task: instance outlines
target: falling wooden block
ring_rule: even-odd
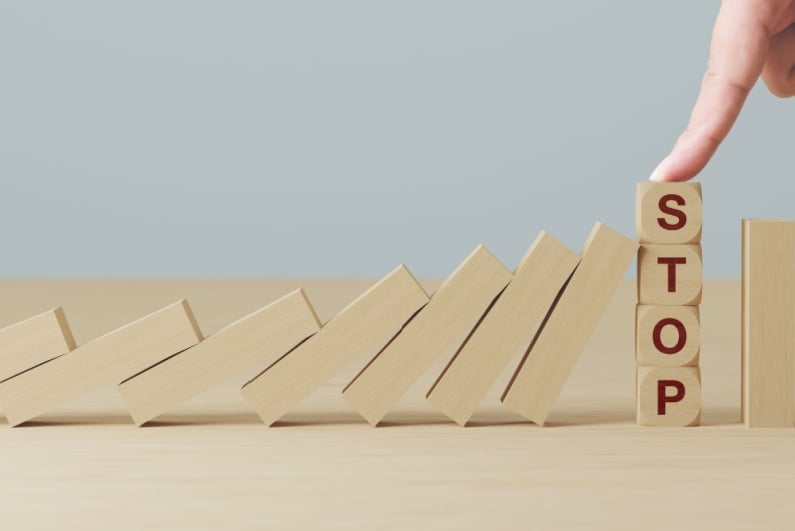
[[[459,349],[490,305],[510,281],[512,276],[511,272],[483,246],[478,246],[450,276],[433,295],[429,303],[401,332],[389,345],[374,357],[343,391],[344,398],[372,425],[377,425],[409,388],[440,357],[450,358]]]
[[[700,421],[701,407],[701,391],[700,372],[698,367],[637,367],[637,416],[638,424],[645,426],[660,426],[681,427],[698,425]]]
[[[126,380],[119,385],[119,390],[136,424],[141,425],[204,390],[258,363],[263,368],[272,363],[319,329],[319,322],[303,291],[299,289],[256,311],[206,338],[200,343]]]
[[[528,250],[516,270],[513,279],[469,339],[451,361],[427,394],[428,402],[459,424],[465,425],[496,379],[512,358],[525,354],[541,324],[562,288],[580,261],[579,255],[566,247],[550,235],[542,232]]]
[[[676,244],[697,243],[701,241],[702,227],[702,192],[700,183],[670,182],[665,183],[643,182],[637,185],[636,206],[636,226],[639,243]]]
[[[679,245],[642,244],[638,254],[638,267],[637,278],[639,303],[645,305],[661,305],[674,306],[697,305],[701,301],[703,281],[702,272],[701,245],[697,244]]]
[[[300,401],[342,369],[359,359],[377,354],[428,301],[427,294],[405,266],[400,266],[361,295],[321,328],[319,332],[243,386],[241,393],[262,419],[269,426]]]
[[[28,369],[66,353],[75,348],[75,342],[62,308],[58,307],[7,327],[0,330],[0,381],[7,379]]]
[[[14,426],[38,416],[102,386],[115,384],[161,361],[165,358],[192,346],[201,340],[201,334],[187,302],[182,300],[78,347],[72,351],[0,383],[0,405],[4,410],[9,423]]]
[[[700,346],[700,314],[698,306],[654,306],[638,305],[636,311],[636,361],[639,366],[697,366],[699,362]]]
[[[793,359],[795,348],[795,222],[789,221],[742,220],[742,419],[748,427],[793,427]]]
[[[583,249],[581,262],[573,274],[557,303],[501,398],[504,405],[528,419],[540,425],[544,424],[552,406],[625,273],[628,266],[637,250],[637,243],[598,222],[591,232]]]

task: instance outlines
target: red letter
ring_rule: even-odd
[[[674,318],[664,318],[655,325],[652,336],[654,347],[660,352],[664,354],[675,354],[679,352],[684,348],[687,338],[687,333],[685,327],[682,322]],[[669,325],[674,326],[678,332],[678,340],[675,345],[671,347],[667,347],[662,343],[661,334],[663,329]]]
[[[657,218],[658,223],[664,230],[677,230],[683,228],[685,225],[687,220],[686,213],[682,210],[677,209],[666,204],[671,201],[680,206],[685,206],[686,202],[682,196],[675,194],[668,194],[661,197],[658,203],[658,208],[665,214],[673,216],[678,220],[674,223],[670,223],[664,217]]]
[[[658,380],[658,402],[657,415],[666,415],[666,404],[680,402],[685,396],[685,386],[681,381],[675,380]],[[673,387],[676,389],[676,394],[672,396],[666,395],[666,388]]]
[[[676,265],[686,264],[686,257],[658,257],[657,262],[660,265],[664,264],[668,265],[668,282],[667,291],[670,293],[676,292]]]

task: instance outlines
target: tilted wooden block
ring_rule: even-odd
[[[7,379],[28,369],[66,353],[74,349],[76,345],[71,331],[62,308],[58,307],[9,326],[0,330],[0,381]]]
[[[645,366],[697,366],[699,362],[700,346],[700,314],[698,306],[654,306],[638,305],[636,309],[636,360],[638,365]]]
[[[701,391],[700,372],[698,367],[637,367],[637,416],[638,424],[645,426],[667,426],[676,427],[695,426],[700,423],[701,405]]]
[[[465,425],[496,379],[512,358],[526,353],[535,335],[561,289],[580,261],[579,255],[543,231],[528,250],[516,270],[513,279],[469,339],[451,361],[427,394],[428,402],[459,424]]]
[[[321,328],[319,332],[243,386],[242,395],[256,411],[266,425],[271,425],[292,407],[342,369],[359,359],[377,354],[428,301],[428,296],[405,266],[400,266],[361,295]]]
[[[182,300],[78,347],[72,351],[0,383],[0,403],[10,424],[14,426],[38,416],[86,393],[106,385],[116,384],[174,354],[192,346],[201,340],[201,334],[187,302]]]
[[[344,398],[372,425],[377,425],[419,377],[440,357],[450,358],[459,349],[490,305],[510,281],[512,276],[511,272],[483,246],[478,246],[446,280],[423,309],[386,348],[376,355],[369,363],[348,385],[343,391]]]
[[[742,220],[742,419],[748,427],[793,427],[793,359],[795,348],[795,222],[789,221]]]
[[[200,343],[126,380],[119,385],[119,390],[136,424],[141,425],[204,390],[238,373],[255,364],[266,367],[318,330],[320,325],[312,308],[303,291],[299,289],[235,322],[208,337]]]
[[[638,254],[638,267],[637,278],[639,303],[645,305],[662,305],[675,306],[696,305],[701,302],[703,281],[702,272],[701,245],[697,244],[679,245],[666,245],[642,244]]]
[[[644,182],[638,184],[636,199],[636,225],[638,238],[641,243],[672,244],[698,243],[701,239],[702,229],[702,192],[700,183],[670,182],[662,183]]]
[[[628,266],[637,250],[637,243],[602,224],[597,222],[587,239],[580,262],[531,348],[517,370],[502,397],[504,405],[539,425],[544,425],[552,406],[625,273]]]

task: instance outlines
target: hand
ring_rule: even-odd
[[[688,181],[705,167],[734,124],[751,89],[761,75],[770,92],[781,98],[795,96],[795,0],[723,0],[713,33],[709,63],[702,83],[701,90],[686,130],[679,138],[670,154],[659,164],[650,177],[654,181]]]

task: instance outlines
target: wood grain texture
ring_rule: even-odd
[[[678,366],[698,366],[701,340],[700,325],[700,312],[698,306],[654,306],[638,305],[636,312],[636,361],[638,365],[667,367]]]
[[[513,274],[481,244],[464,260],[433,295],[430,301],[393,340],[389,345],[376,355],[345,388],[342,394],[349,404],[372,425],[377,425],[395,405],[417,379],[440,358],[447,360],[456,353],[494,300],[511,280]]]
[[[745,424],[750,427],[793,427],[793,358],[795,354],[795,222],[786,221],[742,220],[742,414]]]
[[[300,346],[279,360],[243,386],[242,391],[244,397],[257,412],[265,424],[270,426],[291,408],[334,375],[359,359],[377,354],[428,301],[427,294],[405,266],[400,266],[355,300],[338,315],[323,326],[320,331]]]
[[[795,428],[746,429],[740,420],[740,277],[734,280],[705,282],[702,312],[702,416],[700,428],[643,428],[636,425],[634,342],[635,279],[623,280],[546,422],[551,429],[531,425],[499,404],[500,395],[513,370],[506,368],[463,430],[429,405],[421,393],[431,385],[437,374],[426,373],[378,429],[373,429],[351,410],[339,392],[360,367],[351,366],[336,375],[282,418],[278,428],[267,430],[239,393],[245,375],[231,378],[167,412],[143,428],[135,428],[115,387],[107,386],[12,430],[0,418],[0,494],[4,526],[9,529],[152,530],[195,529],[491,529],[510,530],[545,529],[632,530],[715,529],[735,531],[788,529],[795,520],[792,493],[795,489]],[[127,281],[85,279],[77,281],[0,280],[0,327],[63,304],[78,345],[181,297],[187,297],[204,331],[210,333],[302,285],[324,322],[378,279],[195,280]],[[440,281],[422,280],[428,292],[435,291]]]
[[[172,355],[198,343],[202,337],[186,300],[182,300],[102,336],[63,355],[0,383],[0,401],[9,423],[14,426],[22,423],[102,386],[116,384]]]
[[[427,394],[428,402],[460,425],[465,425],[511,359],[526,353],[535,335],[561,289],[580,261],[579,255],[543,231],[528,250],[517,267],[513,279],[472,335],[444,370]]]
[[[255,364],[264,369],[319,329],[320,324],[303,290],[299,289],[244,317],[208,337],[198,344],[122,382],[119,386],[119,390],[136,424],[140,425],[177,406],[186,400]]]
[[[598,222],[592,230],[585,244],[580,262],[539,334],[501,398],[504,405],[528,419],[540,425],[544,424],[554,403],[564,385],[637,250],[637,243]]]
[[[700,244],[672,245],[642,244],[639,248],[637,277],[638,281],[638,303],[646,305],[665,305],[674,306],[697,305],[701,302],[703,281],[703,271]]]
[[[0,382],[37,365],[66,353],[74,349],[76,345],[65,315],[62,308],[58,307],[31,317],[0,330]]]
[[[636,227],[639,243],[668,244],[700,243],[702,233],[702,192],[700,183],[686,182],[642,182],[637,184],[636,197]]]
[[[638,424],[644,426],[682,427],[695,426],[699,425],[701,414],[701,379],[699,367],[637,367],[637,414]]]

